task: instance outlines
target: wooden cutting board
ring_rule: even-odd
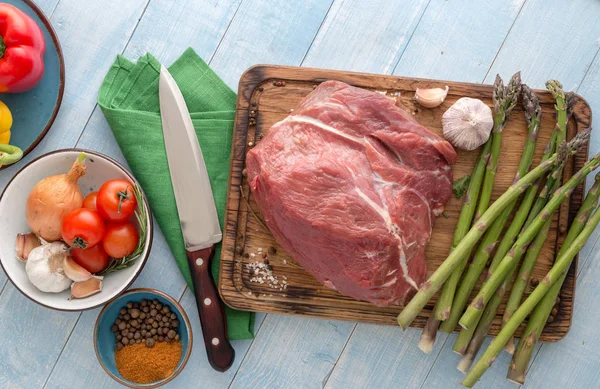
[[[257,143],[273,124],[283,119],[321,82],[331,79],[339,80],[355,86],[380,92],[396,98],[397,105],[412,113],[417,121],[434,132],[441,134],[441,115],[458,99],[466,96],[480,99],[492,107],[492,86],[485,85],[294,67],[259,65],[247,70],[240,79],[237,103],[225,230],[220,268],[219,286],[221,295],[226,304],[236,309],[395,325],[401,307],[377,307],[369,303],[354,300],[322,286],[286,253],[262,224],[262,216],[256,206],[244,175],[245,153]],[[514,110],[503,135],[500,163],[494,188],[493,199],[503,193],[512,182],[524,146],[527,130],[523,111],[519,104]],[[555,216],[548,238],[533,273],[533,279],[541,280],[551,266],[556,251],[581,203],[584,189],[581,184]],[[453,197],[446,206],[445,217],[438,217],[426,253],[429,274],[434,271],[447,256],[462,202]],[[558,313],[542,334],[541,341],[556,341],[565,336],[571,326],[577,262],[575,259],[561,292]],[[549,91],[536,91],[542,105],[542,121],[534,164],[538,161],[555,125],[554,101]],[[441,87],[450,86],[448,97],[442,105],[433,109],[423,108],[412,100],[416,88]],[[581,96],[575,96],[574,116],[568,124],[569,139],[578,131],[588,128],[591,122],[591,108]],[[453,167],[454,180],[470,174],[480,151],[458,151],[458,161]],[[275,279],[260,283],[251,272],[252,263],[264,263],[266,258]],[[582,166],[587,158],[587,147],[569,161],[565,169],[565,180]],[[413,323],[413,327],[423,327],[436,301],[437,294]],[[498,334],[507,295],[490,330],[490,334]]]

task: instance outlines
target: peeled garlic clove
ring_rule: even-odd
[[[421,105],[427,108],[433,108],[438,106],[442,104],[448,94],[449,88],[447,85],[444,89],[440,88],[436,88],[426,89],[417,88],[415,92],[415,100]]]
[[[23,262],[26,262],[30,253],[33,249],[42,245],[39,238],[33,233],[29,233],[27,234],[18,234],[16,240],[16,244],[15,246],[17,259]]]
[[[485,143],[489,138],[493,125],[493,119],[492,112],[489,106],[477,99],[467,97],[463,97],[456,101],[442,116],[442,123],[443,135],[451,144],[460,149],[467,150],[474,150]]]
[[[97,293],[102,290],[103,280],[93,277],[86,281],[78,282],[74,282],[71,286],[71,299],[78,299],[88,297]]]
[[[75,282],[83,282],[88,280],[92,278],[92,274],[84,268],[75,262],[73,258],[70,255],[65,257],[63,266],[63,270],[66,276],[70,279]]]

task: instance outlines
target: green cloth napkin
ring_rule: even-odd
[[[98,102],[132,171],[140,183],[147,197],[154,215],[189,287],[193,289],[165,152],[159,104],[158,83],[161,65],[152,55],[147,54],[134,63],[118,55],[106,76],[99,91]],[[207,168],[222,229],[226,203],[236,95],[209,67],[192,49],[188,49],[168,69],[180,88],[190,112]],[[229,339],[249,339],[253,337],[254,313],[238,311],[225,307]],[[212,271],[213,277],[218,280],[221,244],[216,246]]]

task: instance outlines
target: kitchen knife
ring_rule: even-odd
[[[228,340],[226,322],[223,306],[218,295],[215,283],[210,273],[211,263],[214,253],[214,245],[222,240],[222,235],[211,186],[200,146],[197,139],[190,115],[180,89],[166,68],[162,67],[160,72],[159,85],[160,108],[166,153],[190,270],[208,359],[214,370],[227,371],[233,363],[235,352]]]

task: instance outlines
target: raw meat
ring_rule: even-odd
[[[276,240],[289,254],[321,283],[355,299],[368,301],[380,306],[402,304],[426,278],[425,248],[430,238],[434,217],[442,212],[452,193],[452,174],[450,165],[456,161],[456,152],[449,143],[420,125],[407,113],[386,96],[335,81],[326,81],[304,99],[288,118],[275,124],[255,147],[248,152],[246,161],[250,187],[266,223]]]

